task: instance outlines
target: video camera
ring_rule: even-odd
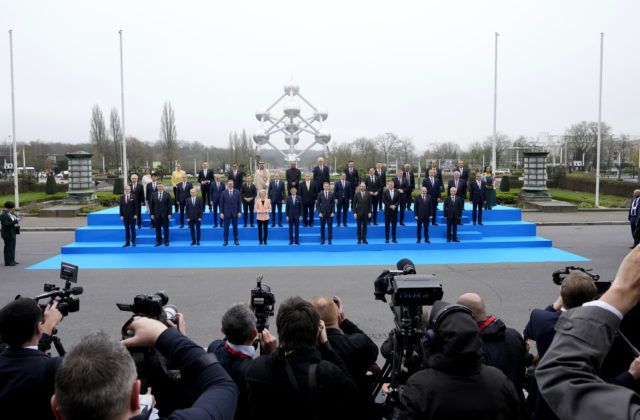
[[[256,327],[258,332],[262,332],[264,329],[269,327],[268,320],[274,313],[275,297],[271,290],[270,286],[262,283],[263,276],[261,274],[257,279],[257,286],[251,290],[251,307],[257,319]]]
[[[385,295],[387,294],[391,296],[391,303],[395,306],[415,306],[432,305],[436,300],[441,300],[443,295],[442,286],[437,280],[434,275],[417,275],[413,263],[407,259],[402,259],[397,264],[397,270],[384,270],[374,282],[374,295],[376,300],[387,302]]]
[[[79,298],[76,296],[83,293],[83,288],[79,286],[71,287],[71,283],[77,283],[78,266],[64,262],[62,261],[60,271],[60,278],[66,281],[63,289],[53,284],[44,283],[43,291],[46,292],[33,298],[33,299],[39,302],[42,299],[49,299],[48,303],[39,303],[39,306],[44,310],[46,307],[54,302],[57,302],[57,308],[63,316],[67,316],[71,312],[75,312],[79,311]]]
[[[564,267],[566,268],[556,270],[552,274],[552,279],[553,283],[560,286],[568,274],[569,275],[571,271],[580,271],[592,278],[595,284],[598,291],[598,296],[600,296],[610,288],[612,281],[600,281],[600,275],[592,273],[593,269],[585,269],[581,267],[571,266]]]

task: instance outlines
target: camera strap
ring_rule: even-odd
[[[309,398],[312,414],[312,419],[319,419],[319,414],[316,408],[315,400],[315,396],[317,393],[317,364],[309,364],[308,373]],[[305,399],[296,379],[293,371],[286,357],[285,358],[285,368],[290,382],[295,392],[300,398]]]

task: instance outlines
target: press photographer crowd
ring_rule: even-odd
[[[117,308],[133,313],[120,329],[121,340],[104,331],[89,333],[67,353],[55,332],[63,318],[79,309],[78,267],[63,262],[59,273],[65,287],[46,283],[43,294],[33,298],[17,297],[0,309],[0,418],[15,419],[253,419],[640,419],[640,350],[640,331],[636,326],[640,311],[640,248],[636,247],[622,262],[613,282],[601,281],[598,275],[579,267],[568,267],[554,272],[551,279],[560,286],[557,301],[543,309],[534,309],[522,334],[492,315],[480,295],[471,292],[445,302],[443,288],[434,275],[419,274],[409,259],[400,260],[395,270],[384,270],[373,283],[375,300],[388,301],[395,324],[381,348],[345,314],[347,310],[338,296],[316,296],[310,301],[294,296],[282,300],[276,310],[276,296],[259,276],[247,302],[230,305],[220,320],[220,334],[205,348],[189,339],[185,319],[164,291],[134,296],[132,303],[117,303]],[[275,315],[276,336],[270,330],[270,319]]]

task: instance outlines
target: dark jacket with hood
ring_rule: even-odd
[[[514,328],[509,328],[499,319],[492,317],[483,322],[477,322],[480,329],[480,337],[482,341],[486,364],[497,368],[503,372],[512,382],[518,395],[520,400],[524,401],[523,389],[523,385],[525,370],[526,345],[521,335]]]
[[[519,400],[512,383],[499,369],[482,364],[483,352],[478,327],[470,315],[461,311],[454,311],[440,319],[436,331],[437,337],[432,346],[432,351],[428,361],[429,367],[411,376],[401,391],[400,399],[406,410],[405,419],[465,419],[510,420],[519,418]],[[434,304],[431,316],[431,326],[436,315],[449,303],[439,301]]]

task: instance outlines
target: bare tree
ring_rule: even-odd
[[[122,138],[121,125],[118,112],[116,108],[111,108],[110,118],[109,129],[113,143],[114,150],[113,161],[117,167],[120,162],[119,158],[122,145]]]
[[[356,164],[361,168],[365,169],[366,172],[368,169],[375,166],[376,161],[378,153],[374,140],[366,137],[362,137],[356,139],[352,144],[352,149],[357,160]]]
[[[584,153],[586,163],[589,162],[593,169],[596,165],[596,159],[597,155],[596,151],[597,135],[597,122],[591,122],[584,121],[573,125],[565,131],[565,135],[569,150],[569,154],[573,157],[573,160],[581,160]],[[601,126],[602,141],[606,142],[611,130],[610,126],[603,122]]]
[[[376,136],[374,140],[379,150],[383,155],[385,159],[386,166],[389,167],[389,156],[397,147],[399,142],[399,138],[396,134],[392,133],[384,133],[386,134]]]
[[[415,146],[412,139],[408,137],[404,137],[399,140],[397,148],[398,152],[402,157],[402,161],[403,165],[409,163],[407,164],[411,164],[411,162],[414,158],[415,152]]]
[[[178,148],[177,133],[175,122],[175,116],[171,104],[168,100],[164,105],[161,120],[161,127],[160,134],[161,142],[165,151],[165,155],[169,162],[168,168],[171,172],[174,162],[177,157]]]
[[[508,148],[512,146],[512,142],[509,136],[505,134],[501,133],[497,133],[496,138],[496,167],[500,165],[505,157],[504,155]],[[485,148],[488,158],[486,164],[489,165],[491,160],[493,136],[488,136],[484,142],[483,145]],[[496,168],[491,168],[495,171]]]
[[[105,123],[103,115],[98,105],[93,105],[90,125],[90,140],[94,148],[95,153],[100,160],[106,153],[109,140],[107,135]]]

